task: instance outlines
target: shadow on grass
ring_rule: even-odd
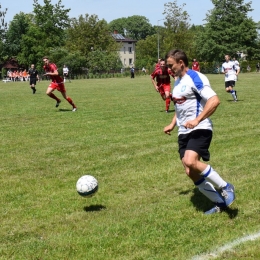
[[[194,188],[192,192],[193,192],[193,195],[191,197],[191,201],[196,209],[199,211],[205,212],[206,211],[210,209],[214,206],[211,201],[207,198],[196,188]],[[238,208],[231,208],[229,207],[222,211],[222,214],[226,213],[229,217],[231,219],[235,218],[238,214]]]
[[[84,207],[84,209],[86,212],[90,212],[99,211],[106,209],[106,207],[102,205],[92,205]]]
[[[71,113],[72,109],[60,109],[56,112],[65,112],[70,111]]]
[[[168,113],[172,113],[176,111],[173,109],[172,110],[168,110]],[[161,110],[160,112],[162,112],[166,113],[165,110]]]

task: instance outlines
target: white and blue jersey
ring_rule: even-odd
[[[225,72],[225,82],[228,81],[236,81],[237,79],[236,72],[239,68],[239,65],[236,65],[235,62],[231,61],[227,62],[224,62],[222,65],[222,72]]]
[[[177,120],[177,125],[179,128],[178,135],[182,134],[186,134],[192,131],[199,129],[203,129],[212,130],[213,126],[211,120],[207,118],[200,122],[195,128],[191,129],[187,128],[187,129],[183,126],[185,122],[195,119],[203,110],[206,103],[208,99],[216,95],[216,94],[212,89],[209,82],[208,78],[200,72],[194,71],[189,69],[185,75],[181,78],[179,78],[175,81],[174,86],[172,93],[173,100],[175,105],[176,116]]]

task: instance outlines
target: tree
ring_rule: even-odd
[[[0,52],[1,56],[0,57],[4,56],[3,55],[3,44],[5,39],[5,35],[7,28],[7,24],[4,19],[7,12],[7,8],[6,8],[2,11],[1,9],[2,7],[0,3]]]
[[[4,53],[6,56],[10,56],[10,55],[14,57],[18,56],[21,51],[21,46],[22,36],[27,33],[29,28],[30,22],[32,18],[32,15],[29,15],[22,12],[19,12],[21,13],[15,15],[13,19],[10,23],[8,29],[6,33],[6,37],[4,45]]]
[[[116,31],[120,34],[126,37],[126,22],[127,18],[119,18],[117,19],[116,19],[112,21],[108,24],[109,28],[109,30],[112,34],[115,30]]]
[[[34,0],[34,5],[33,15],[27,31],[22,37],[21,46],[22,51],[18,56],[19,62],[27,64],[36,63],[41,64],[41,60],[44,55],[49,55],[51,48],[62,47],[65,43],[65,30],[69,25],[69,18],[68,14],[71,9],[65,9],[60,0],[54,5],[51,4],[51,0],[44,0],[44,5],[39,5],[38,0]]]
[[[189,57],[191,56],[193,44],[193,39],[194,35],[191,30],[189,30],[190,26],[189,22],[190,18],[187,12],[183,9],[186,4],[183,4],[180,6],[177,5],[177,0],[173,2],[169,2],[164,4],[164,8],[165,22],[164,21],[165,29],[160,33],[161,37],[160,39],[161,45],[161,51],[165,53],[174,48],[176,49],[180,49],[184,50]]]
[[[115,69],[122,66],[120,62],[118,51],[119,47],[109,31],[108,23],[103,19],[99,20],[97,15],[91,15],[85,14],[85,18],[81,14],[78,19],[75,18],[71,19],[70,27],[67,31],[67,36],[66,47],[69,51],[73,52],[78,51],[86,58],[87,62],[86,66],[87,66],[89,72],[107,71],[111,69]]]
[[[139,68],[146,67],[144,68],[148,68],[152,66],[154,67],[155,63],[157,63],[157,35],[155,34],[151,36],[147,36],[145,40],[139,40],[136,45],[136,59],[135,66]]]
[[[252,11],[251,6],[251,2],[244,3],[244,0],[211,0],[214,6],[214,8],[208,12],[205,19],[207,22],[203,31],[197,36],[196,43],[198,53],[201,60],[216,61],[223,60],[225,54],[229,54],[236,57],[238,52],[247,53],[248,57],[252,58],[257,51],[257,36],[256,23],[250,18],[248,18],[248,12]]]
[[[154,28],[146,17],[137,15],[136,15],[125,18],[121,18],[114,20],[109,23],[109,27],[111,32],[116,31],[126,37],[131,39],[138,40],[145,39],[147,36],[155,34],[156,32]]]

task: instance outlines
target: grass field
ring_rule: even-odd
[[[76,80],[66,84],[68,94],[75,102],[78,107],[78,112],[71,112],[71,106],[63,99],[59,108],[55,108],[55,101],[46,96],[45,91],[49,82],[45,81],[38,83],[36,95],[32,95],[28,82],[0,83],[1,121],[0,171],[1,181],[0,212],[1,218],[0,241],[0,259],[15,260],[33,259],[42,260],[62,259],[129,260],[244,259],[260,259],[259,239],[238,243],[229,250],[224,250],[215,255],[208,254],[242,238],[260,232],[259,214],[260,210],[259,166],[260,162],[260,88],[259,84],[260,73],[240,74],[236,87],[239,101],[234,103],[224,89],[223,75],[208,75],[214,89],[220,97],[221,104],[212,117],[214,125],[214,135],[211,147],[211,165],[220,173],[222,177],[235,185],[237,199],[228,212],[207,216],[202,213],[213,205],[194,186],[184,173],[177,150],[177,130],[170,136],[163,134],[163,128],[170,123],[173,115],[173,104],[171,104],[172,113],[166,114],[164,110],[165,104],[154,90],[149,77]],[[86,199],[78,195],[75,188],[76,180],[84,174],[91,174],[99,180],[99,191],[94,197]],[[54,92],[60,97],[60,93]]]

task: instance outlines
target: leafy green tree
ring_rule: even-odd
[[[81,14],[78,19],[75,18],[71,19],[70,26],[67,31],[66,48],[71,51],[80,51],[86,58],[92,50],[112,51],[116,51],[118,48],[118,46],[109,32],[108,23],[104,20],[99,20],[96,15],[90,15],[86,14],[84,18]]]
[[[99,50],[92,49],[92,51],[88,53],[87,60],[88,60],[87,67],[89,71],[90,72],[95,73],[104,72],[108,72],[112,70],[118,70],[123,67],[117,51],[111,52],[113,51],[105,51],[98,49]]]
[[[157,62],[157,39],[158,39],[156,34],[155,34],[151,36],[147,36],[145,40],[139,40],[136,45],[136,59],[135,66],[139,68],[145,67],[147,69],[152,66],[154,69],[154,66]]]
[[[13,19],[9,24],[8,31],[7,29],[6,35],[6,39],[4,45],[4,52],[6,56],[10,56],[14,57],[18,56],[19,53],[21,53],[21,46],[22,36],[27,33],[29,28],[30,22],[32,18],[32,15],[29,15],[22,12],[19,12],[21,13],[15,15]]]
[[[257,52],[257,35],[256,24],[252,19],[248,17],[248,12],[252,11],[251,2],[244,3],[244,0],[211,0],[214,6],[214,8],[208,12],[205,20],[207,21],[205,28],[197,37],[196,42],[197,49],[199,56],[198,58],[202,60],[212,61],[223,60],[225,54],[229,54],[234,57],[237,53],[242,51],[248,55],[248,58],[256,58],[255,55]]]
[[[115,30],[116,31],[120,34],[126,37],[126,22],[127,18],[126,18],[122,17],[124,18],[119,18],[112,21],[108,24],[109,26],[109,30],[112,34]]]
[[[68,50],[63,47],[57,47],[59,48],[54,48],[50,50],[50,54],[49,57],[51,61],[55,61],[56,65],[57,65],[60,72],[62,75],[62,69],[65,63],[69,67],[69,71],[71,75],[80,74],[83,72],[83,68],[86,67],[87,62],[86,57],[82,56],[82,54],[78,51],[73,52],[69,52]]]
[[[54,5],[51,4],[51,0],[44,0],[44,5],[39,5],[38,0],[34,0],[34,7],[32,19],[28,29],[26,33],[22,37],[21,46],[22,52],[18,55],[18,59],[20,63],[28,64],[33,63],[40,65],[41,64],[41,60],[44,55],[49,55],[51,49],[55,47],[62,47],[65,43],[65,30],[69,25],[69,18],[68,14],[71,9],[65,9],[60,0]]]
[[[5,38],[5,34],[7,29],[7,23],[5,21],[5,16],[7,12],[7,8],[6,8],[2,11],[1,9],[2,7],[0,3],[0,55],[1,53],[0,57],[2,58],[3,54],[3,50],[4,46],[3,48]]]
[[[189,22],[190,18],[187,12],[183,9],[185,5],[185,3],[178,7],[177,0],[173,2],[169,2],[164,4],[164,13],[165,17],[164,22],[165,28],[160,34],[161,36],[160,40],[161,44],[161,52],[165,53],[174,48],[176,49],[180,49],[184,50],[189,58],[193,50],[193,42],[194,34],[190,29],[189,31],[190,26]]]
[[[135,15],[126,18],[122,18],[116,19],[110,22],[109,25],[110,31],[112,32],[116,30],[119,33],[128,38],[134,39],[135,40],[139,40],[144,39],[149,35],[155,34],[156,32],[154,28],[150,23],[148,19],[144,16]]]

